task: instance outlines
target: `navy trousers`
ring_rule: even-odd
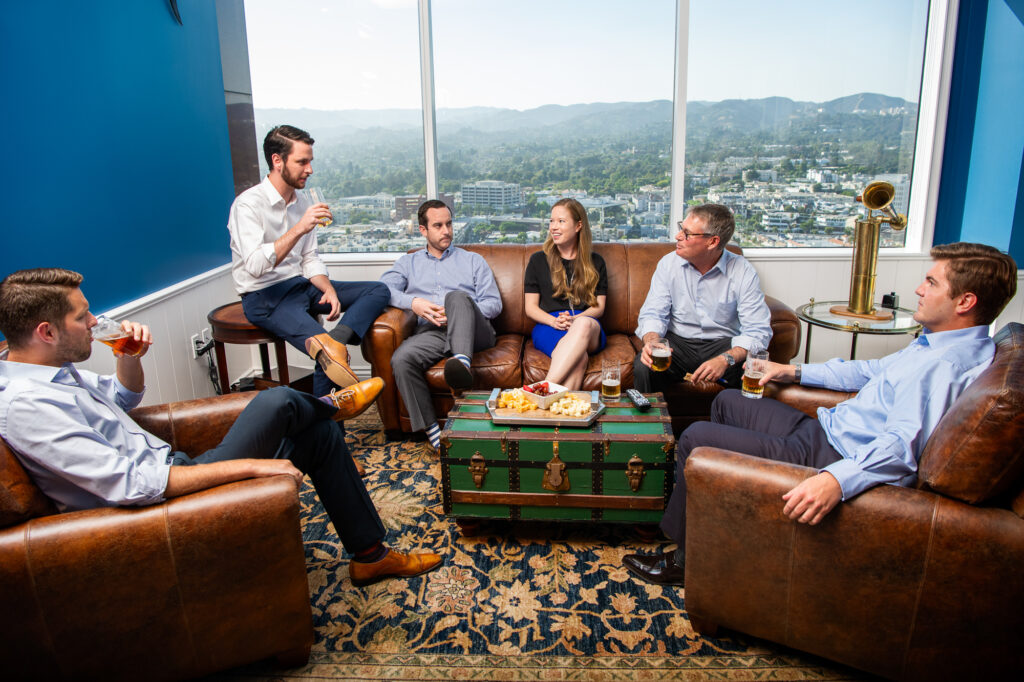
[[[247,458],[287,458],[301,471],[309,476],[326,511],[345,549],[351,553],[366,549],[383,540],[386,532],[375,507],[357,471],[344,439],[343,430],[332,419],[335,409],[313,396],[285,387],[277,387],[261,392],[246,406],[218,446],[192,459],[181,453],[174,453],[174,465],[199,464]]]
[[[743,397],[741,390],[729,389],[719,393],[711,406],[711,422],[696,422],[683,431],[677,443],[675,484],[660,525],[667,536],[677,542],[680,548],[685,548],[686,485],[684,470],[686,460],[693,449],[702,446],[717,447],[771,460],[786,462],[820,469],[842,458],[829,442],[819,421],[790,406],[768,398],[756,400]],[[780,514],[784,504],[780,497]]]
[[[300,276],[273,284],[263,289],[242,295],[243,312],[251,323],[276,335],[304,353],[307,338],[326,332],[316,317],[330,312],[330,306],[318,302],[324,294],[305,278]],[[390,291],[382,282],[340,282],[331,280],[344,313],[338,322],[351,329],[358,337],[352,343],[358,343],[390,299]],[[319,396],[327,394],[335,387],[321,367],[317,365],[314,371],[314,393]]]

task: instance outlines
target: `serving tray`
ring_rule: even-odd
[[[494,424],[529,426],[589,427],[605,409],[605,405],[601,402],[598,391],[570,391],[567,395],[574,395],[590,403],[591,409],[588,415],[581,417],[570,417],[541,409],[520,412],[512,408],[497,408],[498,398],[503,389],[494,388],[486,402],[486,406]]]

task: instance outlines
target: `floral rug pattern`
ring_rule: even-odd
[[[651,553],[669,548],[669,544],[636,542],[632,527],[594,524],[489,524],[477,537],[466,537],[441,512],[439,462],[421,442],[386,442],[378,425],[349,423],[348,442],[368,471],[365,481],[388,531],[387,544],[402,551],[436,551],[446,558],[441,568],[420,577],[384,581],[362,589],[351,586],[347,558],[309,482],[301,494],[305,548],[316,639],[308,666],[293,670],[272,669],[268,664],[249,666],[222,675],[232,679],[413,679],[532,680],[735,679],[814,680],[866,679],[860,673],[738,633],[712,640],[694,633],[684,610],[685,589],[651,585],[634,580],[622,564],[622,555],[636,551]]]

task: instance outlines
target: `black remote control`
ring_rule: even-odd
[[[638,391],[635,389],[628,389],[626,393],[628,397],[638,410],[643,411],[647,411],[651,405],[650,401]]]

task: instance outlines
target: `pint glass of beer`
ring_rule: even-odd
[[[661,372],[667,370],[671,364],[671,346],[666,338],[656,338],[652,344],[651,355],[651,368],[655,371]]]
[[[124,330],[119,322],[101,316],[97,318],[97,324],[91,329],[93,340],[99,341],[109,346],[116,352],[128,356],[137,356],[144,350],[144,343],[140,340],[135,340],[131,332]]]
[[[606,402],[615,402],[620,399],[621,391],[621,371],[618,363],[606,360],[602,360],[602,376],[601,392],[602,400]]]
[[[744,368],[744,373],[742,379],[742,395],[747,398],[760,399],[763,395],[764,387],[759,383],[765,372],[766,364],[768,360],[768,351],[759,351],[757,352],[748,353]]]

